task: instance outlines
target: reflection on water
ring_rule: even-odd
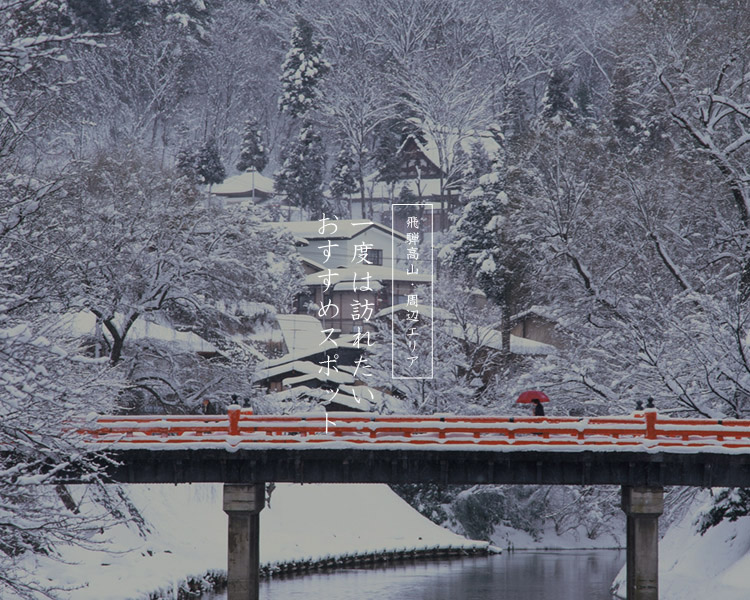
[[[610,600],[609,587],[625,560],[624,551],[597,550],[592,551],[536,552],[517,552],[485,557],[476,557],[446,561],[404,563],[389,568],[340,570],[335,572],[269,580],[261,582],[260,595],[261,600],[309,600],[313,599],[340,600],[460,600],[485,600],[489,599],[520,600]],[[205,596],[205,600],[226,600],[226,595]]]

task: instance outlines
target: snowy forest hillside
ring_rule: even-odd
[[[16,451],[0,461],[0,588],[31,599],[47,592],[22,568],[28,553],[51,555],[63,544],[91,545],[98,531],[115,521],[137,519],[137,511],[121,491],[102,485],[96,464],[88,463],[67,423],[94,413],[113,411],[196,412],[205,398],[225,404],[233,394],[251,399],[257,411],[290,410],[253,385],[255,365],[275,355],[254,342],[273,326],[275,313],[291,313],[304,277],[292,236],[265,224],[286,216],[259,204],[230,210],[207,201],[209,190],[232,174],[255,171],[275,178],[275,192],[304,218],[373,212],[365,181],[393,183],[400,178],[399,150],[408,138],[431,146],[451,221],[439,237],[439,304],[457,316],[463,330],[478,333],[491,324],[503,334],[497,360],[450,335],[455,323],[441,329],[436,379],[405,390],[410,411],[508,412],[518,391],[530,388],[549,390],[554,414],[630,413],[637,401],[653,396],[659,409],[694,416],[747,417],[750,382],[750,3],[746,0],[527,0],[0,0],[0,446]],[[562,529],[579,528],[596,537],[618,506],[613,494],[585,489],[530,491],[499,489],[478,522],[458,521],[486,535],[509,524],[543,531],[543,522],[519,524],[501,508],[519,498],[537,503],[537,514]],[[511,357],[510,330],[516,317],[531,312],[545,316],[565,342],[558,352]],[[478,503],[473,490],[400,490],[434,520],[443,521]],[[91,508],[82,511],[65,486],[40,485],[71,465],[89,474]],[[719,498],[715,515],[746,513],[747,495]],[[466,299],[478,289],[489,302],[481,314]],[[201,336],[201,343],[176,343],[180,333]],[[171,335],[141,335],[146,323]],[[480,132],[494,145],[466,143]]]

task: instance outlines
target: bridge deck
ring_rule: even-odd
[[[375,416],[358,413],[333,413],[317,416],[264,416],[232,409],[229,415],[203,416],[103,416],[78,430],[92,447],[106,450],[115,463],[104,463],[113,480],[134,483],[195,482],[252,483],[270,481],[337,483],[342,482],[478,484],[508,483],[565,484],[611,484],[635,486],[689,485],[694,486],[750,486],[750,421],[664,418],[652,410],[625,416],[579,418],[561,417],[429,416]]]

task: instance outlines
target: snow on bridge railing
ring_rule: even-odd
[[[263,444],[318,448],[321,443],[339,442],[353,445],[396,444],[415,447],[467,445],[480,446],[575,446],[624,448],[636,446],[659,447],[693,447],[750,448],[750,420],[722,420],[666,418],[651,410],[620,416],[582,417],[539,417],[428,415],[373,415],[361,413],[330,413],[318,415],[255,415],[250,411],[230,407],[227,415],[152,415],[100,416],[93,423],[79,429],[89,442],[121,448],[148,445],[184,447],[189,444],[201,447],[212,445],[249,446]]]

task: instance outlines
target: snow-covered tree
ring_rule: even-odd
[[[101,484],[102,478],[101,467],[76,431],[75,424],[85,425],[86,414],[111,410],[117,382],[115,377],[107,374],[106,365],[87,360],[76,346],[56,341],[39,316],[32,323],[20,318],[5,306],[0,309],[0,443],[0,454],[0,595],[18,598],[54,597],[54,590],[59,584],[46,585],[28,572],[30,556],[36,554],[56,556],[60,546],[78,544],[94,548],[100,528],[114,521],[117,501]],[[82,490],[72,490],[64,485],[67,473],[77,473],[90,483],[94,505],[79,507]],[[54,315],[48,315],[46,325],[54,325]],[[12,258],[0,250],[0,259]],[[4,288],[5,279],[0,275],[0,288]]]
[[[436,280],[432,292],[424,288],[417,288],[418,297],[425,299],[432,293],[433,305],[425,301],[420,309],[400,305],[397,313],[380,319],[370,362],[374,366],[372,385],[384,389],[388,389],[405,400],[412,410],[423,413],[446,411],[458,413],[478,413],[496,404],[495,381],[503,376],[504,367],[501,357],[499,324],[500,312],[493,304],[483,305],[479,299],[483,295],[471,280],[446,274]],[[395,379],[391,377],[392,372],[401,375],[425,377],[421,379]]]
[[[331,176],[329,186],[331,196],[335,199],[341,200],[346,199],[348,206],[348,214],[352,215],[351,204],[351,195],[355,193],[360,189],[356,175],[356,167],[354,158],[350,152],[345,148],[341,148],[331,169]]]
[[[441,201],[448,185],[457,179],[465,166],[465,155],[461,150],[461,143],[473,132],[482,131],[488,123],[489,113],[487,82],[485,78],[478,77],[472,62],[468,60],[457,68],[438,61],[415,72],[405,73],[402,84],[405,90],[405,103],[411,110],[419,127],[429,139],[436,152],[437,165],[440,170]]]
[[[282,86],[282,95],[279,101],[279,110],[288,112],[295,117],[303,117],[315,104],[320,80],[325,76],[330,69],[330,64],[322,56],[323,49],[321,44],[313,39],[314,30],[311,24],[299,15],[291,34],[291,46],[282,65],[282,73],[280,78]]]
[[[529,264],[529,258],[523,242],[519,241],[513,217],[515,207],[505,190],[505,177],[504,168],[498,155],[492,162],[492,171],[479,177],[478,186],[468,194],[468,199],[459,218],[449,230],[450,241],[440,253],[440,258],[446,261],[447,266],[458,271],[475,280],[478,287],[494,302],[503,309],[503,349],[506,354],[510,354],[510,336],[512,308],[517,305]]]
[[[416,324],[404,318],[405,313],[394,315],[392,323],[390,319],[381,321],[370,362],[374,367],[372,386],[386,389],[395,395],[403,397],[411,412],[430,414],[436,412],[453,411],[466,406],[473,395],[475,386],[467,386],[464,371],[466,365],[459,360],[460,352],[459,342],[452,335],[451,327],[443,324],[440,319],[430,320],[428,313],[423,311],[416,329],[422,333],[416,338],[410,338],[408,334]],[[396,364],[395,374],[406,378],[391,378],[392,364]],[[429,337],[431,327],[435,328],[434,338]],[[409,346],[412,340],[416,342],[416,346]]]
[[[67,2],[22,0],[0,3],[0,129],[0,329],[0,519],[0,596],[28,599],[53,596],[59,584],[42,582],[28,571],[35,553],[55,557],[61,544],[94,544],[94,536],[117,510],[104,488],[100,487],[100,468],[72,426],[91,411],[109,410],[118,378],[103,364],[87,360],[77,346],[57,337],[55,332],[58,316],[51,310],[52,284],[27,258],[31,252],[43,259],[49,249],[36,245],[40,228],[39,213],[59,199],[59,181],[31,171],[26,145],[44,144],[37,126],[40,110],[61,92],[47,71],[64,58],[68,45],[92,43],[93,38],[75,28]],[[91,482],[93,505],[79,510],[80,495],[64,486],[64,473],[77,471]]]
[[[35,553],[55,557],[60,545],[78,544],[94,545],[96,533],[111,520],[117,504],[100,484],[100,467],[72,426],[93,411],[101,412],[111,409],[120,378],[100,362],[89,360],[78,346],[60,337],[57,327],[59,316],[51,310],[54,284],[27,258],[31,252],[41,260],[48,258],[46,246],[38,246],[39,213],[60,199],[58,183],[23,174],[12,156],[0,156],[0,162],[6,170],[0,180],[0,429],[0,594],[25,599],[51,597],[57,584],[46,584],[27,571]],[[66,488],[62,474],[77,471],[91,482],[93,505],[79,510],[80,494]],[[17,110],[14,115],[20,125],[29,116]],[[30,133],[19,129],[15,134]]]
[[[465,166],[460,178],[462,193],[467,196],[469,195],[480,186],[480,178],[485,175],[491,172],[493,162],[483,145],[479,142],[475,142],[471,147],[469,154],[465,162]],[[501,160],[499,156],[494,160]]]
[[[223,182],[226,176],[226,172],[224,167],[218,150],[218,146],[215,138],[211,137],[203,144],[196,155],[195,166],[199,182],[211,186],[211,185]]]
[[[188,147],[183,147],[178,151],[175,162],[175,168],[177,173],[181,176],[186,178],[189,182],[198,185],[200,182],[197,166],[197,161],[198,155],[194,150]]]
[[[386,121],[393,118],[395,107],[375,70],[367,65],[358,63],[347,70],[338,69],[326,80],[320,110],[333,133],[349,151],[352,161],[350,170],[359,191],[364,215],[365,189],[364,178],[376,164],[386,162],[385,152],[379,152],[379,159],[375,158],[375,150],[379,131]],[[387,153],[395,163],[398,159],[395,154],[400,144],[398,139],[393,150]]]
[[[89,10],[100,14],[80,17],[95,24],[96,30],[105,32],[95,47],[72,49],[68,54],[70,62],[60,66],[56,75],[62,80],[77,82],[65,93],[65,105],[40,115],[46,127],[59,132],[60,142],[74,156],[79,158],[103,145],[127,143],[135,139],[147,147],[167,147],[180,144],[186,132],[197,129],[194,122],[185,123],[187,105],[197,90],[196,73],[206,51],[207,3],[165,0],[128,2],[117,0],[113,2],[70,2],[81,12]],[[173,148],[165,156],[174,156]]]
[[[239,171],[249,171],[254,170],[261,173],[266,166],[268,161],[268,150],[264,144],[257,118],[251,116],[245,121],[243,137],[239,160],[236,166]]]
[[[297,138],[283,149],[281,154],[282,162],[281,169],[275,173],[275,187],[277,192],[285,194],[292,203],[301,208],[309,211],[314,215],[320,214],[324,203],[322,184],[325,171],[326,157],[325,148],[321,136],[310,122],[305,122],[302,127]]]
[[[292,247],[281,237],[265,229],[260,215],[253,212],[237,215],[203,210],[197,199],[196,191],[171,173],[154,171],[151,163],[134,150],[120,154],[103,154],[85,165],[69,181],[68,192],[55,213],[48,216],[56,229],[45,234],[46,247],[57,248],[50,275],[57,283],[61,303],[72,309],[92,311],[109,336],[108,356],[114,365],[121,361],[124,342],[134,323],[149,314],[156,315],[175,308],[199,315],[219,312],[221,302],[258,301],[285,308],[293,297],[295,264],[291,257]]]
[[[579,109],[572,97],[570,89],[571,80],[570,71],[561,67],[556,67],[551,73],[542,101],[541,117],[547,122],[564,127],[576,124],[579,119]]]

